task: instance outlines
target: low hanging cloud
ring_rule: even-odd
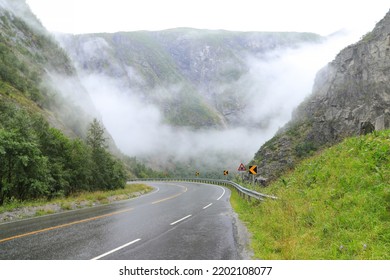
[[[254,122],[269,120],[269,129],[275,132],[280,127],[290,120],[292,111],[311,93],[315,78],[316,73],[329,62],[333,60],[339,51],[351,43],[356,42],[356,35],[342,32],[325,39],[321,44],[303,44],[296,48],[273,51],[260,58],[253,56],[248,56],[247,61],[250,70],[248,74],[244,77],[245,83],[250,85],[248,92],[248,98],[252,101],[247,108],[247,116]]]
[[[116,80],[105,76],[91,74],[82,78],[83,85],[91,95],[94,104],[101,115],[104,123],[120,149],[128,155],[141,157],[156,157],[163,161],[169,159],[176,161],[185,161],[191,158],[202,158],[202,163],[214,165],[219,161],[219,154],[228,153],[241,160],[248,160],[264,136],[250,132],[244,128],[234,128],[222,130],[209,130],[205,129],[193,130],[188,128],[174,127],[164,124],[162,115],[157,107],[147,103],[135,93],[120,86]],[[247,149],[248,145],[252,148]]]
[[[243,113],[248,121],[244,124],[224,129],[217,129],[213,128],[196,130],[180,127],[174,127],[164,123],[163,113],[156,106],[147,102],[142,93],[123,86],[119,81],[100,74],[89,74],[81,75],[81,81],[89,93],[106,126],[119,148],[128,155],[157,160],[162,167],[165,161],[195,161],[197,165],[217,169],[227,168],[234,169],[242,162],[248,162],[263,143],[272,137],[278,129],[288,121],[294,108],[308,96],[311,92],[316,72],[334,58],[336,54],[354,40],[343,35],[332,37],[319,44],[305,44],[293,49],[276,50],[260,57],[252,55],[247,57],[247,63],[249,70],[237,83],[244,85],[247,90],[246,97],[247,103]],[[267,122],[263,127],[250,126],[250,123]],[[180,85],[170,85],[170,88],[180,88]],[[169,89],[164,89],[160,92],[169,92]]]

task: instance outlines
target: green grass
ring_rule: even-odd
[[[106,191],[86,192],[75,194],[71,196],[62,198],[58,198],[51,200],[24,201],[22,202],[13,200],[6,203],[0,207],[0,213],[8,212],[19,208],[30,207],[44,206],[48,204],[58,204],[62,210],[71,210],[75,208],[85,207],[89,207],[95,204],[107,204],[111,201],[115,201],[128,199],[135,196],[139,193],[146,193],[151,191],[154,189],[152,187],[142,184],[128,184],[125,188],[116,190]],[[36,215],[40,216],[41,215],[54,213],[50,210],[37,210]]]
[[[255,258],[268,259],[347,259],[351,260],[382,259],[390,259],[390,131],[384,131],[365,136],[347,139],[342,143],[323,151],[299,164],[296,169],[261,191],[276,195],[279,200],[268,200],[262,203],[243,201],[234,191],[232,197],[232,205],[239,215],[240,219],[246,223],[252,235],[252,246]]]

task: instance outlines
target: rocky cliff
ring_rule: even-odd
[[[294,166],[296,162],[322,148],[333,144],[348,136],[363,134],[382,129],[390,128],[390,11],[375,27],[374,30],[368,33],[357,43],[349,46],[340,52],[334,60],[321,70],[317,74],[312,94],[293,113],[292,120],[269,141],[263,145],[252,160],[252,164],[257,164],[261,175],[271,180],[278,178],[283,172]]]

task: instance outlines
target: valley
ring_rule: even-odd
[[[367,33],[358,37],[341,30],[325,36],[307,32],[245,32],[177,27],[165,30],[78,34],[50,33],[32,12],[25,0],[0,0],[0,211],[21,218],[29,206],[62,205],[57,214],[40,208],[33,219],[0,223],[0,259],[196,259],[244,259],[253,254],[243,251],[248,241],[256,259],[389,259],[390,159],[390,11]],[[276,195],[278,199],[263,201],[245,200],[228,187],[202,182],[179,182],[187,177],[233,180],[251,190]],[[129,188],[129,181],[156,177],[159,181],[142,185],[141,190]],[[240,163],[257,167],[255,176],[237,173]],[[242,228],[239,219],[244,222],[253,238],[242,243]],[[98,197],[79,204],[74,202],[92,194]],[[120,196],[122,201],[105,205],[112,196]],[[162,178],[175,179],[171,182],[162,182]],[[192,246],[194,242],[203,243],[201,247]],[[56,245],[57,251],[49,252]]]

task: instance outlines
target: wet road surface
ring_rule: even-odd
[[[148,184],[156,188],[153,192],[138,198],[108,205],[72,211],[9,223],[0,224],[0,259],[70,259],[74,260],[83,259],[128,259],[151,260],[159,259],[170,260],[241,259],[235,236],[236,232],[232,209],[229,202],[230,194],[229,190],[220,186],[195,183],[176,183],[154,182]]]

